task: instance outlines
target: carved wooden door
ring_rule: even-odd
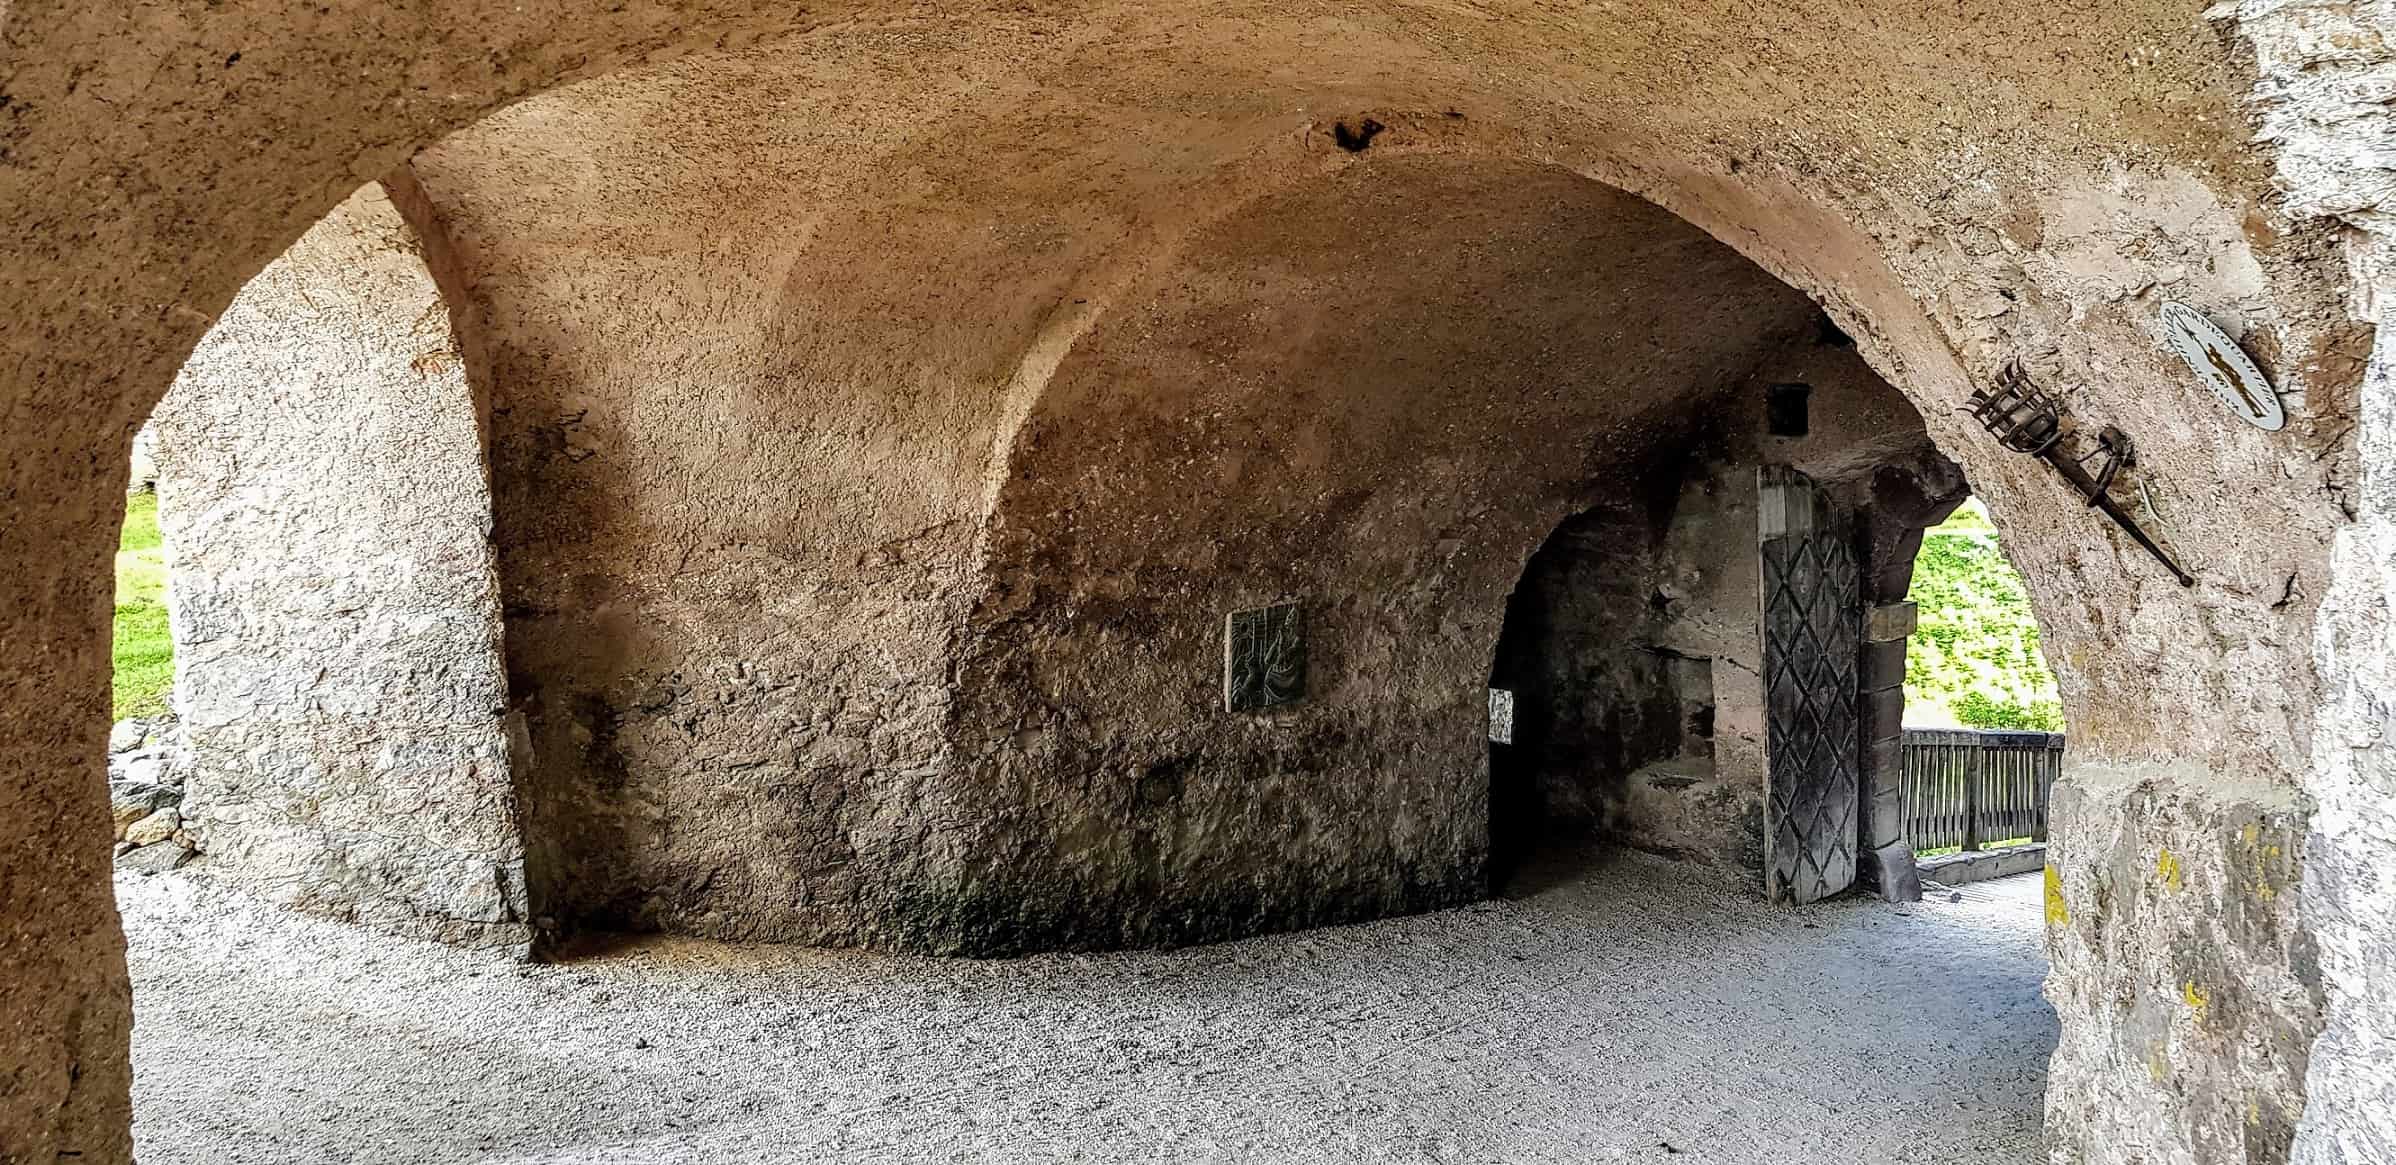
[[[1803,904],[1836,895],[1850,887],[1857,876],[1860,757],[1858,690],[1861,609],[1859,572],[1851,538],[1809,478],[1784,466],[1759,470],[1759,515],[1762,653],[1767,712],[1766,888],[1771,900]]]

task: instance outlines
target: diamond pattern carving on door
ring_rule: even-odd
[[[1759,472],[1762,644],[1768,720],[1767,760],[1766,885],[1771,900],[1802,904],[1836,895],[1852,886],[1858,870],[1860,735],[1857,685],[1861,626],[1860,578],[1850,538],[1810,479],[1786,467],[1767,467]]]

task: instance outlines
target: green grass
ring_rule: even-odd
[[[2003,553],[1984,507],[1973,499],[1940,526],[1925,532],[1916,560],[1909,598],[1917,604],[1920,622],[1909,643],[1906,662],[1906,722],[1908,726],[2063,731],[2062,708],[2054,679],[2041,655],[2041,640],[2023,581]]]
[[[116,590],[113,636],[113,714],[116,719],[165,713],[172,684],[173,647],[168,626],[164,553],[157,518],[157,494],[146,491],[128,496],[126,517],[115,562]]]

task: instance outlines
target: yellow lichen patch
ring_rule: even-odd
[[[2159,1083],[2169,1075],[2170,1067],[2165,1048],[2159,1041],[2150,1051],[2148,1066],[2151,1077]]]
[[[2251,891],[2258,900],[2267,903],[2277,898],[2282,882],[2273,875],[2285,866],[2283,847],[2270,839],[2272,835],[2260,831],[2252,824],[2243,829],[2241,835],[2246,853],[2244,863],[2251,873]]]
[[[2200,1024],[2205,1020],[2209,1003],[2209,996],[2191,980],[2184,982],[2182,994],[2184,1003],[2190,1008],[2196,1021]]]
[[[2069,924],[2070,914],[2063,892],[2062,882],[2058,870],[2050,864],[2044,869],[2045,889],[2045,916],[2047,924],[2052,927],[2062,927]]]
[[[2156,869],[2157,876],[2168,890],[2179,893],[2184,887],[2184,871],[2178,859],[2168,848],[2161,848],[2158,854]]]

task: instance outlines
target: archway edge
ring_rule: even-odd
[[[1087,274],[1016,364],[986,477],[985,511],[994,517],[1026,421],[1038,410],[1049,381],[1077,344],[1143,282],[1171,268],[1194,237],[1270,196],[1345,169],[1397,157],[1430,156],[1552,168],[1651,202],[1728,246],[1778,280],[1804,293],[1856,341],[1867,362],[1929,417],[1947,412],[1966,395],[1972,375],[1872,242],[1848,219],[1785,180],[1709,167],[1684,153],[1637,139],[1598,137],[1569,150],[1511,126],[1435,112],[1365,107],[1308,122],[1288,139],[1226,164],[1146,224],[1141,236],[1114,248],[1101,268]],[[1338,126],[1367,118],[1382,125],[1369,152],[1347,153],[1334,144]],[[1933,423],[1934,435],[1954,430]]]
[[[12,211],[0,239],[0,321],[8,465],[0,484],[13,504],[0,523],[0,638],[24,646],[23,662],[0,674],[0,772],[8,773],[6,846],[14,926],[5,973],[18,981],[59,984],[52,992],[12,992],[1,1021],[24,1042],[9,1057],[29,1069],[0,1112],[0,1135],[35,1152],[70,1146],[100,1160],[122,1155],[125,1127],[121,940],[106,898],[104,842],[96,828],[105,658],[107,533],[133,422],[161,393],[216,311],[323,211],[421,145],[506,103],[576,78],[693,49],[723,48],[879,11],[867,5],[788,16],[734,3],[637,4],[596,16],[554,2],[511,10],[504,22],[460,2],[425,2],[402,31],[380,13],[343,10],[313,14],[303,29],[263,5],[136,17],[53,2],[11,5],[4,20],[8,103],[0,200]],[[2306,621],[2319,586],[2289,589],[2307,597],[2284,615],[2241,617],[2228,633],[2251,641],[2281,621]],[[2195,16],[2156,4],[2128,16],[2161,15],[2183,63]],[[2228,108],[2217,76],[2196,81],[2200,119]],[[1730,227],[1661,194],[1649,196],[1720,236]],[[1688,190],[1727,209],[1736,200],[1704,189],[1693,166]],[[2275,710],[2301,729],[2310,706]]]
[[[112,548],[132,434],[234,293],[333,207],[421,146],[505,104],[579,77],[702,47],[733,47],[825,16],[771,5],[631,2],[600,15],[562,2],[517,7],[504,25],[469,3],[440,3],[397,30],[386,12],[343,6],[313,11],[298,28],[287,11],[264,4],[175,12],[25,2],[0,8],[0,266],[0,426],[7,435],[0,477],[0,636],[18,649],[0,678],[0,911],[10,922],[0,949],[0,1059],[10,1084],[0,1091],[0,1143],[11,1157],[130,1161],[130,992],[111,884],[104,773]]]

